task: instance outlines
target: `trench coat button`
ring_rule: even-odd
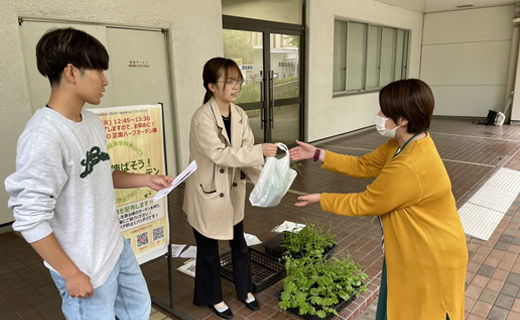
[[[231,185],[234,187],[237,187],[238,184],[235,182]]]
[[[222,175],[225,171],[222,167],[219,171]]]
[[[223,198],[224,197],[224,193],[220,193],[219,196],[219,197]]]

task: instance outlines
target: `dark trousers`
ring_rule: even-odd
[[[223,300],[220,277],[220,263],[218,245],[218,240],[205,237],[196,230],[193,229],[197,245],[196,270],[194,296],[194,304],[200,306],[209,306],[218,303]],[[234,226],[234,234],[233,238],[230,242],[232,253],[232,258],[233,274],[237,298],[241,301],[245,300],[252,288],[250,266],[250,258],[249,251],[244,236],[243,221]]]

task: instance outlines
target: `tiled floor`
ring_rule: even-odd
[[[297,208],[293,206],[298,193],[323,192],[360,192],[372,181],[368,179],[354,179],[319,169],[312,161],[306,161],[292,188],[293,192],[288,194],[278,207],[269,209],[246,207],[245,231],[255,235],[265,242],[275,235],[269,230],[285,220],[300,222],[311,222],[330,227],[338,242],[336,255],[348,252],[361,264],[372,279],[367,292],[342,311],[337,319],[373,319],[381,269],[380,226],[368,217],[352,218],[342,217],[322,212],[318,206],[307,208]],[[518,198],[487,242],[467,237],[470,258],[467,276],[466,305],[466,319],[520,319],[520,215]],[[505,126],[491,127],[473,125],[470,120],[451,118],[435,118],[432,124],[431,133],[452,180],[453,191],[459,208],[500,166],[520,171],[520,127]],[[59,309],[59,297],[41,260],[23,240],[12,232],[0,234],[0,255],[2,259],[0,266],[0,319],[63,319]],[[233,286],[228,280],[222,280],[224,297],[235,314],[235,319],[299,319],[278,309],[274,293],[282,287],[281,281],[256,295],[261,305],[260,312],[251,312],[235,299]],[[183,259],[172,259],[172,268],[175,308],[194,319],[217,319],[208,308],[195,307],[192,303],[193,279],[175,270],[183,263]],[[320,143],[322,147],[341,153],[360,155],[372,150],[386,140],[372,130],[368,130]],[[183,191],[181,186],[169,196],[172,235],[174,243],[194,244],[193,234],[181,210]],[[162,258],[142,266],[153,298],[169,301],[167,259]],[[154,310],[150,319],[169,319],[165,310]],[[221,253],[226,252],[230,246],[222,240]],[[368,307],[367,312],[359,314]]]

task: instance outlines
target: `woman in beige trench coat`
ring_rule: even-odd
[[[230,309],[223,301],[219,273],[220,264],[218,252],[218,240],[230,240],[234,279],[237,297],[241,301],[249,308],[256,311],[260,306],[251,292],[251,280],[249,260],[249,251],[244,238],[243,224],[246,189],[245,175],[256,184],[265,156],[276,156],[277,145],[270,143],[254,145],[254,137],[248,122],[248,118],[244,110],[234,104],[243,82],[243,78],[240,69],[233,60],[222,58],[213,58],[204,65],[203,79],[206,92],[203,105],[196,110],[191,122],[190,135],[190,159],[196,161],[198,168],[186,183],[183,209],[186,213],[189,223],[193,228],[197,244],[197,255],[194,298],[194,304],[201,306],[209,306],[220,318],[231,319],[233,315]]]

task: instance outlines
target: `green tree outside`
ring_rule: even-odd
[[[232,30],[225,29],[223,32],[224,56],[231,59],[236,59],[238,58],[242,60],[242,64],[253,64],[253,48],[249,38],[250,34],[251,33],[238,30]]]

